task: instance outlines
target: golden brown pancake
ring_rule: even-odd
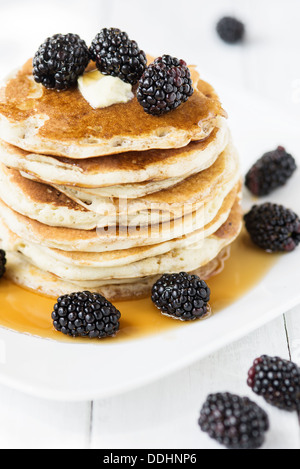
[[[107,226],[144,226],[161,222],[168,222],[192,213],[213,199],[220,205],[224,198],[236,183],[239,177],[238,160],[235,149],[229,145],[212,166],[207,169],[185,179],[174,187],[145,196],[138,199],[122,200],[83,194],[75,188],[62,187],[58,186],[56,190],[49,186],[23,177],[18,171],[1,166],[0,181],[0,196],[4,202],[14,210],[24,215],[46,224],[87,230]]]
[[[114,284],[98,286],[86,285],[82,285],[65,281],[50,273],[42,270],[30,263],[22,254],[15,252],[9,252],[7,257],[8,259],[8,264],[5,276],[18,285],[35,292],[55,299],[62,295],[80,290],[89,290],[97,292],[101,294],[111,301],[115,301],[134,300],[147,297],[151,294],[152,286],[159,276],[147,278],[137,279],[132,283],[128,283],[118,282]],[[230,246],[227,246],[220,252],[218,256],[207,264],[190,273],[200,276],[201,279],[206,280],[222,271],[225,263],[230,254]]]
[[[175,246],[177,240],[184,240],[191,236],[195,237],[204,232],[203,227],[197,226],[197,219],[195,214],[193,214],[185,220],[177,220],[165,227],[163,223],[153,229],[149,227],[139,230],[116,229],[100,230],[83,230],[60,227],[49,226],[24,216],[12,210],[8,207],[0,200],[0,210],[2,218],[9,229],[21,238],[47,247],[64,251],[69,251],[71,256],[77,257],[77,252],[94,253],[102,253],[104,261],[106,252],[110,255],[111,259],[123,258],[124,254],[132,258],[140,248],[142,253],[147,253],[148,248],[155,249],[155,245],[172,241]],[[206,232],[211,234],[219,228],[226,221],[235,201],[240,199],[241,182],[239,182],[225,198],[220,209],[215,216],[205,227]],[[126,253],[122,254],[123,249]]]
[[[34,82],[32,74],[32,60],[29,61],[11,78],[7,82],[4,89],[0,90],[0,137],[7,142],[29,151],[68,157],[78,159],[130,151],[137,151],[158,148],[166,148],[183,147],[193,140],[203,139],[211,133],[218,117],[226,115],[214,90],[209,84],[200,79],[195,69],[191,67],[191,75],[196,88],[192,96],[175,110],[162,116],[153,116],[146,113],[135,97],[126,104],[116,104],[105,108],[93,109],[82,96],[77,86],[63,92],[48,90],[41,85]]]
[[[78,160],[35,153],[29,153],[0,139],[0,161],[7,166],[25,172],[31,177],[42,182],[47,182],[51,184],[74,185],[78,187],[104,187],[116,185],[126,185],[127,189],[129,184],[135,184],[145,185],[170,179],[183,178],[205,169],[212,164],[228,143],[230,136],[226,121],[222,119],[219,124],[205,140],[193,142],[182,148],[158,149],[143,151],[132,151],[125,153]]]
[[[62,277],[51,271],[51,261],[49,270],[44,271],[40,264],[44,263],[39,259],[32,264],[32,260],[30,256],[30,252],[25,249],[24,254],[10,252],[11,266],[14,265],[8,271],[8,275],[15,281],[20,284],[49,295],[59,296],[61,294],[74,291],[80,289],[87,289],[100,292],[111,299],[125,299],[133,295],[139,296],[150,292],[151,286],[157,278],[162,272],[160,271],[166,259],[160,256],[160,263],[156,263],[159,273],[140,277],[130,275],[128,279],[122,273],[120,278],[118,279],[117,275],[110,276],[104,273],[104,279],[84,280],[70,280],[73,274],[71,266],[67,268],[67,278]],[[222,228],[211,236],[204,240],[203,246],[208,242],[211,246],[210,253],[204,256],[201,247],[194,246],[191,252],[185,250],[176,252],[176,248],[172,253],[167,255],[167,263],[172,269],[176,264],[177,258],[179,263],[185,259],[190,262],[191,272],[207,272],[208,277],[214,272],[224,249],[231,244],[238,235],[241,229],[242,223],[242,219],[240,206],[238,198],[232,208],[230,215]],[[61,272],[65,271],[62,264],[54,262],[52,265],[55,271]],[[199,256],[199,268],[191,267],[197,264],[196,256]],[[145,272],[149,271],[149,265],[147,271],[147,259],[146,261]],[[140,264],[138,262],[136,269],[141,270]],[[129,266],[124,268],[126,272],[130,268]],[[120,273],[123,268],[119,268]]]

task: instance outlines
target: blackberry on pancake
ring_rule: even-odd
[[[84,71],[90,61],[87,44],[78,35],[69,33],[65,35],[57,34],[51,37],[47,38],[45,42],[41,44],[33,59],[33,74],[34,80],[49,89],[55,89],[61,91],[69,88],[76,83],[78,78]]]
[[[136,41],[129,39],[128,34],[117,28],[103,28],[96,36],[93,40],[89,49],[91,59],[95,61],[97,67],[101,73],[119,78],[124,81],[133,85],[136,84],[144,71],[147,63],[146,55],[144,51],[140,50]]]
[[[140,79],[136,97],[146,113],[157,116],[164,114],[176,109],[183,103],[187,101],[194,91],[192,83],[190,71],[185,61],[176,58],[169,55],[164,55],[158,58],[151,64],[147,68]]]

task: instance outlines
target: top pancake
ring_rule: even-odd
[[[161,180],[165,188],[178,183],[178,178],[182,179],[208,168],[216,159],[219,154],[223,151],[229,140],[230,133],[225,118],[218,118],[217,125],[208,137],[200,141],[195,141],[182,148],[162,149],[154,149],[146,151],[131,151],[125,153],[77,160],[69,158],[52,156],[29,152],[7,143],[0,139],[0,161],[6,166],[26,173],[35,179],[55,185],[68,185],[89,188],[103,188],[101,194],[105,196],[122,197],[123,187],[113,187],[119,185],[125,186],[125,197],[137,197],[149,193],[155,185],[154,192],[161,189]]]
[[[61,92],[46,89],[32,79],[32,60],[29,60],[15,75],[7,80],[5,85],[0,91],[0,138],[7,142],[28,151],[79,159],[131,151],[142,151],[154,148],[179,148],[187,145],[190,141],[202,139],[208,136],[215,126],[217,118],[225,115],[218,97],[212,87],[200,78],[194,67],[190,67],[195,91],[188,101],[169,113],[162,116],[153,116],[146,114],[135,97],[126,104],[116,104],[105,108],[93,109],[83,97],[77,87]]]

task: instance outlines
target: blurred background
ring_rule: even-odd
[[[78,33],[88,44],[102,27],[118,27],[128,32],[129,36],[137,41],[140,47],[148,53],[156,56],[166,53],[185,59],[188,63],[196,63],[204,79],[223,81],[233,87],[237,86],[261,95],[298,113],[300,105],[300,60],[299,56],[300,34],[299,22],[300,18],[300,0],[191,0],[187,1],[175,0],[77,0],[0,0],[1,23],[0,34],[0,73],[1,77],[31,57],[45,38],[56,33]],[[223,15],[234,15],[246,24],[247,38],[242,45],[230,46],[223,43],[218,37],[215,30],[215,24]]]

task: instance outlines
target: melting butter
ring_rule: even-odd
[[[94,71],[87,72],[78,78],[78,86],[81,93],[87,102],[94,108],[103,108],[120,103],[125,103],[131,100],[134,96],[132,92],[132,86],[128,83],[126,83],[119,78],[108,75],[103,75],[97,70],[92,70]]]

